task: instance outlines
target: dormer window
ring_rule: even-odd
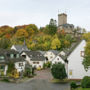
[[[19,58],[19,54],[18,55],[17,53],[16,58]]]
[[[3,60],[4,58],[4,56],[0,56],[0,59]]]
[[[22,67],[23,65],[23,63],[19,63],[19,67]]]
[[[32,57],[32,55],[29,56]]]
[[[14,54],[10,54],[10,58],[14,58]]]
[[[26,58],[26,55],[22,55],[22,57]]]
[[[10,57],[10,54],[7,54],[8,57]]]

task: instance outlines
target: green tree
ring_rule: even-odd
[[[87,42],[85,49],[85,53],[84,57],[83,64],[86,70],[88,70],[88,69],[90,66],[90,42]]]
[[[54,78],[59,79],[65,79],[67,77],[65,68],[64,64],[60,63],[55,63],[57,64],[53,64],[51,70],[51,72]]]
[[[51,35],[55,35],[57,31],[57,29],[56,20],[50,19],[50,21],[49,25],[46,25],[44,33],[45,32],[47,34]]]
[[[66,34],[65,39],[71,43],[72,43],[73,39],[71,35],[67,35]]]

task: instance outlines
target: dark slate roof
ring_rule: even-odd
[[[9,58],[11,57],[7,55],[14,54],[14,55],[19,54],[18,52],[14,50],[10,50],[0,49],[0,56],[4,56],[4,59],[0,59],[0,63],[9,63],[10,61],[15,62],[25,61],[24,60],[24,58],[19,55],[19,57],[18,58],[14,57],[15,58]]]
[[[67,48],[63,49],[63,50],[65,54],[65,56],[61,55],[59,56],[63,59],[66,60],[67,58],[75,49],[80,43],[82,40],[81,40],[77,42],[72,44],[70,48]]]
[[[44,61],[45,59],[46,58],[42,55],[44,54],[42,54],[38,51],[23,51],[22,54],[24,52],[30,57],[32,61]]]
[[[60,54],[59,53],[59,51],[55,50],[48,50],[51,52],[55,54],[56,55]]]
[[[68,59],[68,57],[75,49],[80,43],[82,40],[81,40],[77,42],[72,44],[70,48],[67,48],[63,49],[63,50],[65,54],[65,56],[60,54],[57,55],[54,59],[58,56],[62,58],[62,60],[63,60],[68,63],[67,57]]]
[[[43,56],[46,52],[47,51],[39,51]]]
[[[63,24],[58,27],[62,26],[66,28],[70,27],[68,28],[74,28],[74,25],[72,24]]]
[[[28,49],[26,45],[14,45],[14,46],[17,50],[18,52],[27,51],[28,51]]]

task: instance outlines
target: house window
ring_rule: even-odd
[[[48,61],[48,57],[46,57],[46,61]]]
[[[52,59],[54,57],[51,56],[50,58]]]
[[[10,57],[10,54],[7,54],[7,57]]]
[[[36,62],[33,62],[33,64],[36,64]]]
[[[16,58],[16,54],[14,54],[15,59]]]
[[[22,55],[22,57],[26,58],[26,55]]]
[[[72,70],[69,70],[69,75],[72,75]]]
[[[39,62],[33,62],[33,64],[39,64]]]
[[[3,58],[4,60],[4,56],[0,56],[1,61]]]
[[[10,54],[10,57],[13,58],[14,58],[14,54]]]
[[[39,62],[36,63],[39,64]]]
[[[0,65],[0,69],[3,70],[5,69],[5,65]]]
[[[22,67],[23,65],[23,63],[19,63],[19,67]]]
[[[16,58],[19,58],[19,54],[18,55],[17,53]]]
[[[59,58],[56,59],[59,60]]]
[[[81,57],[84,57],[85,53],[84,55],[84,51],[81,51]]]

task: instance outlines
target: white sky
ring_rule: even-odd
[[[44,25],[48,24],[50,19],[53,18],[57,20],[58,19],[57,14],[58,16],[58,10],[59,8],[59,13],[61,13],[66,12],[68,15],[68,23],[73,24],[76,26],[80,26],[87,29],[89,32],[90,30],[90,24],[89,26],[90,22],[90,0],[0,0],[0,26],[5,25],[15,26],[16,25],[31,24],[31,23],[35,24],[39,27],[42,26],[46,26]]]

